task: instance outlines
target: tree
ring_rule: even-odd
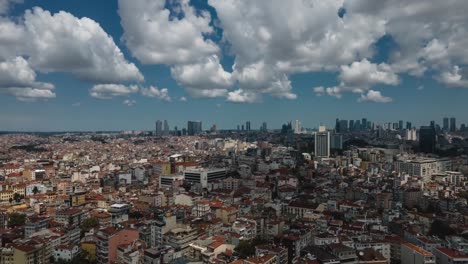
[[[13,213],[9,214],[8,226],[12,228],[15,227],[19,226],[23,226],[25,224],[26,220],[26,215],[24,214],[16,213]]]
[[[450,227],[447,222],[439,220],[436,220],[432,222],[429,232],[429,235],[434,235],[444,239],[446,236],[455,234],[455,230]]]
[[[254,255],[256,250],[255,248],[258,244],[259,245],[267,243],[267,241],[257,237],[250,241],[246,240],[244,240],[240,241],[238,245],[235,249],[236,252],[238,252],[241,258],[245,258]]]
[[[35,195],[40,192],[37,187],[38,186],[34,186],[33,190],[32,191],[34,194]]]
[[[81,224],[81,229],[87,232],[88,231],[93,228],[99,226],[99,220],[95,217],[90,217],[92,218],[85,219]]]
[[[18,193],[14,193],[13,198],[16,202],[20,202],[21,199],[21,195]]]

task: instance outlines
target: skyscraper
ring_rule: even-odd
[[[251,131],[251,125],[250,121],[247,121],[246,124],[246,131],[249,131],[247,132]]]
[[[456,119],[455,117],[451,117],[450,120],[450,132],[455,132],[457,128],[456,125]]]
[[[406,129],[409,130],[412,128],[412,123],[410,122],[406,122]]]
[[[263,132],[266,132],[267,130],[267,123],[265,122],[263,122],[260,130]]]
[[[398,128],[400,131],[404,129],[403,124],[404,124],[403,120],[399,120],[399,127]]]
[[[168,121],[166,120],[164,120],[164,122],[163,135],[169,135],[169,128]]]
[[[343,133],[348,131],[348,120],[339,120],[339,131],[337,132]]]
[[[299,120],[295,120],[294,133],[297,134],[301,133],[302,129],[302,128],[301,124]]]
[[[361,130],[361,122],[360,120],[356,120],[354,124],[354,130],[357,131]]]
[[[447,132],[449,131],[449,119],[448,117],[444,117],[443,120],[443,130]]]
[[[197,135],[201,133],[202,131],[202,122],[200,121],[188,121],[187,128],[187,132],[189,136]]]
[[[332,134],[330,140],[330,148],[332,149],[336,149],[340,150],[343,149],[343,138],[341,134]]]
[[[354,120],[350,120],[349,123],[349,130],[352,131],[354,130]]]
[[[362,118],[361,124],[362,130],[364,130],[368,129],[367,122],[367,118]]]
[[[155,135],[157,136],[161,136],[162,134],[162,121],[158,120],[155,123]]]
[[[419,143],[420,151],[423,152],[428,153],[432,153],[435,151],[436,141],[436,135],[435,128],[432,126],[421,126],[419,132]]]
[[[315,156],[319,158],[326,158],[330,156],[330,134],[326,129],[324,126],[319,126],[319,131],[315,133]]]

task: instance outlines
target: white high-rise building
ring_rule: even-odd
[[[155,123],[155,135],[157,136],[161,136],[163,132],[163,125],[162,121],[158,120]]]
[[[326,158],[330,157],[330,132],[326,130],[326,126],[319,126],[319,131],[315,133],[315,157],[322,158]]]
[[[409,141],[416,141],[417,139],[417,133],[416,129],[407,129],[406,132],[405,139]]]
[[[294,131],[295,134],[300,134],[302,132],[302,128],[301,124],[299,120],[295,120],[295,124]]]

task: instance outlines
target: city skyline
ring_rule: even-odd
[[[315,127],[322,123],[332,127],[335,116],[344,119],[367,115],[372,120],[399,120],[403,116],[417,126],[448,116],[456,116],[458,123],[467,123],[465,102],[468,94],[464,65],[465,54],[459,52],[462,31],[432,30],[425,35],[409,34],[397,26],[400,19],[412,28],[434,19],[431,12],[443,8],[450,16],[443,14],[445,22],[456,27],[464,2],[459,0],[453,5],[436,1],[429,1],[420,6],[409,4],[408,8],[414,11],[414,17],[397,17],[392,8],[392,3],[380,5],[378,13],[369,10],[367,1],[343,4],[341,0],[309,7],[299,2],[290,9],[280,7],[282,1],[274,2],[278,17],[289,17],[287,12],[296,12],[299,19],[291,22],[289,31],[284,31],[281,26],[265,21],[252,22],[253,14],[248,14],[240,28],[251,26],[259,33],[243,39],[232,26],[229,6],[211,1],[187,2],[183,9],[178,9],[176,2],[164,6],[156,0],[151,6],[145,1],[136,2],[131,11],[144,13],[151,9],[154,23],[148,24],[128,15],[130,8],[125,1],[88,2],[84,1],[18,1],[2,0],[1,10],[2,24],[10,37],[9,44],[1,44],[0,59],[1,66],[0,103],[5,110],[0,113],[1,130],[16,131],[84,131],[107,130],[151,130],[154,120],[162,115],[180,128],[189,120],[202,120],[206,125],[215,123],[220,127],[235,129],[248,116],[256,130],[265,121],[273,128],[278,127],[287,120],[301,120],[303,127]],[[308,42],[316,44],[326,43],[327,47],[316,46],[319,57],[306,53],[305,60],[295,52],[284,58],[273,52],[284,49],[299,50]],[[265,19],[272,15],[261,3],[239,2],[235,10],[250,10],[258,8],[265,12]],[[169,41],[163,28],[176,32],[184,26],[192,29],[182,38]],[[336,35],[340,43],[327,43],[320,30],[328,30]],[[357,36],[364,42],[346,47],[345,43],[359,43],[343,29],[344,23],[350,31],[359,28]],[[301,15],[304,11],[326,15],[317,17],[311,22]],[[310,32],[320,32],[310,38],[292,38],[296,28],[305,37]],[[360,18],[379,27],[372,28],[361,27],[358,23]],[[86,41],[73,34],[73,28],[94,40]],[[175,10],[185,13],[176,19],[164,17],[166,10],[172,16],[177,16]],[[258,55],[248,52],[247,43],[264,43],[264,46],[249,45]],[[43,39],[44,34],[36,33],[47,29],[51,40]],[[25,76],[12,74],[11,69],[23,70]],[[143,32],[150,32],[164,40],[154,39]],[[184,44],[200,41],[200,46],[191,47]],[[30,47],[23,47],[21,40],[32,43]],[[348,52],[340,57],[335,48]],[[275,37],[291,40],[286,44]],[[381,23],[384,16],[388,19],[385,25]],[[142,42],[134,43],[130,39],[138,39]],[[316,25],[327,25],[317,30]],[[336,57],[325,57],[330,52]],[[100,50],[94,44],[103,44]],[[181,58],[179,51],[188,56]],[[407,54],[418,54],[417,58]]]

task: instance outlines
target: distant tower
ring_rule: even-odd
[[[419,141],[420,151],[426,153],[432,153],[435,151],[436,141],[436,135],[435,128],[432,126],[421,126],[419,132]]]
[[[247,132],[251,131],[251,122],[249,121],[247,121],[245,127]]]
[[[163,132],[162,123],[162,121],[158,120],[155,123],[155,135],[157,136],[161,136]]]
[[[187,133],[189,136],[198,135],[202,132],[202,122],[200,121],[188,121],[187,126]]]
[[[450,132],[455,132],[457,128],[456,125],[456,119],[455,117],[451,117],[450,120]]]
[[[163,135],[169,135],[169,126],[167,120],[164,120],[164,124]]]
[[[268,123],[264,122],[262,124],[261,130],[262,132],[266,132],[267,130],[267,124]]]
[[[330,155],[330,133],[327,131],[325,126],[319,126],[319,131],[315,133],[315,156],[319,158],[328,158]]]
[[[443,120],[443,130],[447,132],[449,131],[449,119],[448,117],[444,117]]]
[[[302,132],[302,128],[301,124],[299,120],[295,120],[295,124],[294,131],[295,134],[298,134]]]

